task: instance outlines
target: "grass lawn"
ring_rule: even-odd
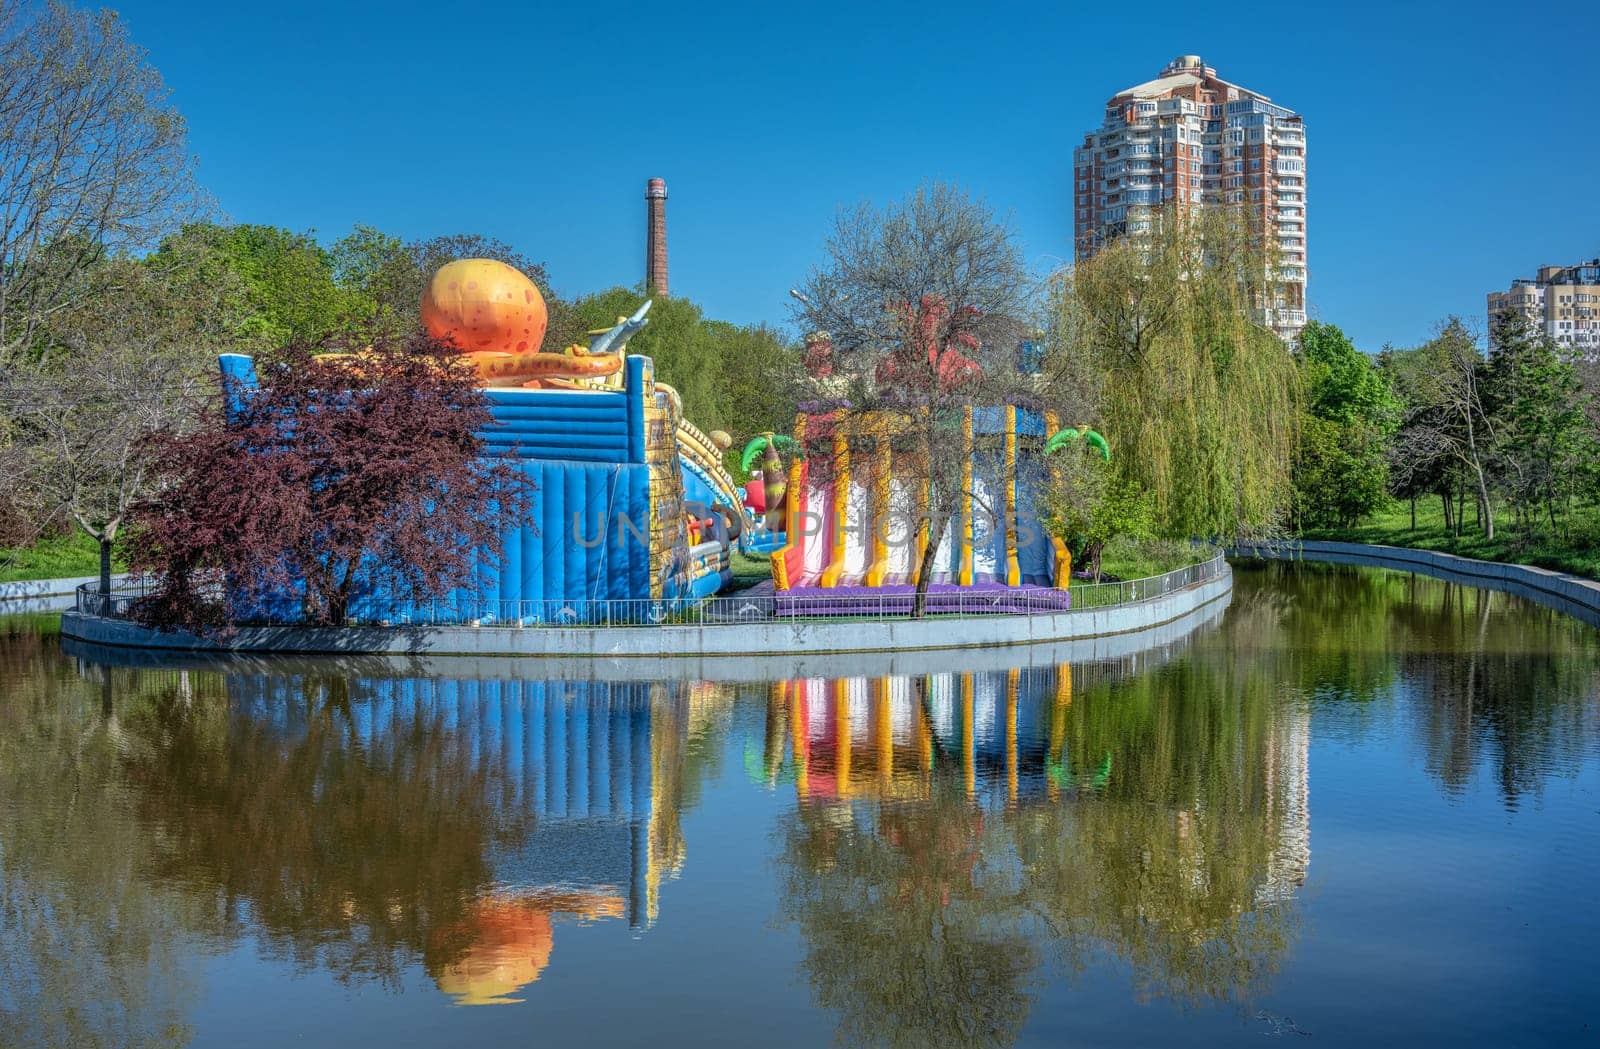
[[[726,593],[734,593],[747,589],[771,578],[771,568],[770,559],[765,555],[754,557],[747,556],[735,547],[731,552],[732,581]]]
[[[1307,530],[1301,538],[1401,546],[1453,554],[1485,560],[1536,565],[1600,580],[1600,523],[1594,510],[1580,511],[1574,515],[1573,526],[1564,538],[1544,532],[1530,538],[1519,531],[1508,515],[1496,515],[1496,539],[1490,543],[1477,528],[1469,506],[1462,536],[1454,537],[1445,529],[1441,504],[1436,497],[1418,501],[1415,532],[1411,528],[1409,502],[1397,503],[1394,508],[1349,529]]]
[[[1174,541],[1147,541],[1116,539],[1107,543],[1101,554],[1101,572],[1123,580],[1139,579],[1159,575],[1205,561],[1217,552],[1212,546]]]
[[[0,582],[73,577],[97,575],[99,571],[98,544],[82,531],[75,529],[64,536],[47,538],[27,547],[0,548]],[[119,558],[114,566],[120,572],[122,567]]]

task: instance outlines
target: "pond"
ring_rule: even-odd
[[[419,665],[353,660],[127,665],[132,656],[60,642],[49,619],[0,620],[0,1045],[168,1045],[1142,1046],[1254,1044],[1260,1036],[1313,1037],[1321,1045],[1600,1044],[1600,987],[1589,968],[1600,936],[1600,634],[1523,599],[1409,575],[1346,567],[1239,566],[1232,603],[1177,643],[1107,661],[896,676],[772,681],[558,679],[538,660]]]

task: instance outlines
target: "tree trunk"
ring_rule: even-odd
[[[1447,533],[1454,534],[1454,529],[1452,513],[1453,501],[1452,495],[1446,488],[1439,492],[1441,500],[1445,528]]]
[[[100,558],[99,585],[100,594],[109,601],[111,590],[112,560],[112,539],[103,532],[98,541]]]
[[[1086,543],[1082,556],[1087,570],[1092,574],[1094,583],[1100,583],[1102,574],[1101,563],[1104,541]]]
[[[929,522],[929,540],[917,567],[915,592],[910,617],[914,619],[922,619],[925,614],[927,593],[931,580],[933,566],[937,559],[938,549],[949,523],[949,515],[941,515]]]
[[[1455,518],[1455,536],[1459,538],[1462,530],[1464,520],[1465,490],[1457,491],[1456,499]]]
[[[1414,493],[1410,496],[1410,531],[1414,533],[1416,530],[1416,507],[1417,499]]]
[[[1478,489],[1478,495],[1483,520],[1486,540],[1493,541],[1495,537],[1495,532],[1492,506],[1485,478],[1483,473],[1480,469],[1477,473]]]

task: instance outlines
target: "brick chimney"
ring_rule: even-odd
[[[667,193],[664,178],[650,178],[647,183],[645,195],[647,206],[647,233],[646,290],[651,296],[668,297],[668,268],[666,234],[665,205]]]

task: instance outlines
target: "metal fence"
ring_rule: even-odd
[[[769,620],[898,619],[911,615],[914,597],[909,587],[879,588],[856,587],[825,594],[764,591],[682,601],[624,600],[507,601],[491,599],[456,599],[427,602],[356,600],[347,619],[348,624],[388,626],[560,627],[720,625]],[[942,587],[929,591],[923,614],[931,617],[1044,614],[1141,602],[1216,579],[1225,571],[1225,559],[1219,554],[1206,561],[1160,575],[1116,582],[1080,583],[1066,589],[1031,586],[1016,588],[994,586]],[[82,614],[130,619],[133,604],[151,591],[147,583],[129,582],[102,596],[96,582],[78,587],[76,609]],[[249,608],[235,608],[233,618],[241,625],[296,625],[306,623],[305,609],[297,599],[251,603]],[[210,595],[219,602],[225,599],[220,585]]]

